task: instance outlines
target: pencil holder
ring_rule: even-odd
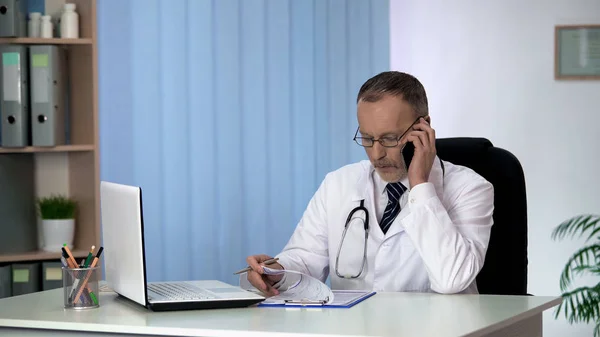
[[[63,287],[64,307],[67,309],[84,309],[99,308],[99,277],[100,269],[99,267],[87,268],[70,268],[62,267],[63,277]]]

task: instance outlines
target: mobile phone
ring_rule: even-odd
[[[415,148],[413,142],[409,141],[405,144],[405,145],[402,151],[402,155],[406,166],[407,171],[409,167],[413,157]]]

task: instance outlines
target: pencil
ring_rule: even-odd
[[[274,264],[277,260],[278,262],[279,258],[273,258],[275,259],[270,259],[263,262],[264,265],[269,265]],[[248,267],[238,271],[233,274],[236,275],[246,272],[253,270],[252,269],[252,268],[248,266]]]
[[[66,252],[67,252],[68,256],[68,261],[69,259],[74,266],[73,268],[77,268],[78,266],[78,265],[75,259],[67,245],[68,244],[64,244],[63,247]]]
[[[77,264],[73,257],[71,256],[67,250],[68,248],[65,246],[64,245],[61,249],[63,252],[63,256],[65,259],[67,263],[68,267],[73,268],[78,268]]]
[[[73,263],[69,256],[68,251],[67,253],[66,247],[62,247],[61,249],[63,253],[62,254],[61,260],[62,260],[65,267],[75,269],[79,268],[79,266]],[[74,279],[74,280],[69,297],[72,298],[74,292],[78,287],[80,281],[81,281],[79,277],[79,272],[73,270],[71,274]],[[91,290],[89,286],[87,286],[87,292],[91,292]]]
[[[78,303],[79,297],[83,291],[87,286],[87,283],[92,274],[93,270],[89,270],[83,282],[83,285],[81,286],[74,299],[74,303]],[[100,247],[90,266],[88,267],[91,269],[95,268],[96,265],[103,250],[103,247]]]

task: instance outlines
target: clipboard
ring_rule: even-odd
[[[268,303],[262,302],[258,304],[258,307],[270,307],[303,308],[350,308],[363,301],[371,297],[377,293],[374,291],[372,292],[365,292],[360,296],[353,301],[349,303],[343,304],[326,304],[327,300],[312,301],[310,300],[287,300],[283,303]],[[352,291],[339,291],[347,293]]]

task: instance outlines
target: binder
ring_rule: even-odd
[[[30,145],[30,132],[29,109],[28,105],[29,99],[27,46],[23,45],[0,45],[0,52],[2,59],[2,65],[0,68],[0,86],[1,91],[0,100],[0,111],[2,123],[2,147],[22,147]]]
[[[65,94],[66,90],[66,52],[62,47],[53,45],[37,45],[29,47],[30,69],[30,80],[32,143],[33,146],[53,146],[65,144],[65,118],[66,98]]]
[[[42,263],[42,290],[47,290],[59,288],[63,287],[62,280],[62,266],[61,262],[52,262],[48,261]]]
[[[35,262],[33,263],[18,263],[12,264],[12,295],[15,296],[32,293],[40,291],[40,262]]]
[[[0,298],[4,298],[12,296],[12,292],[11,269],[11,265],[7,265],[3,266],[0,266]]]
[[[0,0],[0,37],[23,37],[27,36],[27,0]]]
[[[35,200],[35,163],[33,154],[4,154],[0,155],[0,254],[15,254],[31,252],[37,250],[37,218]]]

